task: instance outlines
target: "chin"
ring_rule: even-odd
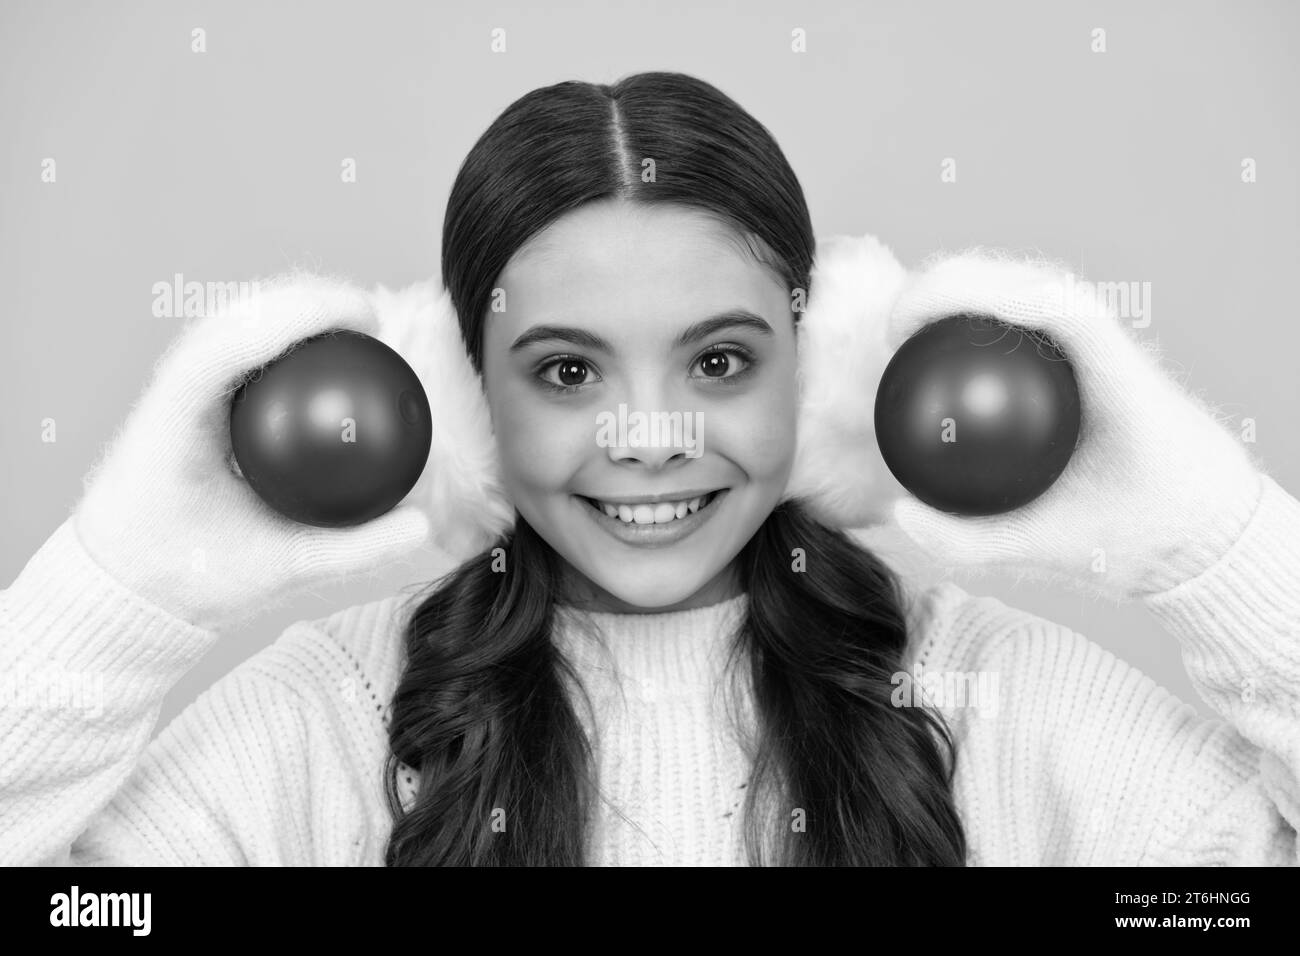
[[[627,605],[625,609],[650,612],[662,608],[669,608],[685,601],[693,596],[704,586],[705,582],[675,580],[662,583],[647,582],[643,579],[633,580],[599,580],[592,578],[593,582],[601,588],[608,597],[603,597],[602,603]]]

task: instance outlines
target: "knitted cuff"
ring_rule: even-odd
[[[1226,560],[1228,554],[1239,548],[1247,529],[1259,521],[1258,514],[1263,505],[1265,475],[1261,472],[1251,470],[1249,484],[1243,479],[1239,481],[1240,493],[1220,495],[1213,500],[1188,500],[1167,489],[1152,490],[1152,498],[1164,491],[1169,501],[1164,513],[1185,515],[1186,519],[1164,543],[1168,550],[1152,558],[1149,554],[1121,555],[1122,560],[1130,560],[1142,570],[1134,573],[1133,594],[1139,598],[1149,598],[1169,593],[1196,579]],[[1243,471],[1252,467],[1244,454],[1230,448],[1224,456],[1231,455],[1243,462]]]
[[[1145,598],[1144,602],[1181,643],[1187,669],[1202,691],[1235,705],[1239,701],[1249,703],[1253,695],[1275,694],[1293,712],[1297,711],[1296,687],[1300,687],[1300,503],[1267,475],[1262,475],[1262,492],[1259,503],[1244,531],[1220,559],[1198,576],[1164,592]]]
[[[10,587],[0,594],[0,626],[5,630],[0,650],[5,669],[57,667],[73,671],[92,671],[107,676],[130,671],[134,689],[162,694],[219,639],[214,632],[198,628],[141,598],[100,568],[82,546],[70,518],[64,521],[28,562]]]

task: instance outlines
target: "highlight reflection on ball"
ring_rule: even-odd
[[[874,415],[877,440],[885,462],[898,481],[921,501],[947,513],[970,516],[1004,513],[1026,504],[1050,488],[1065,468],[1076,446],[1082,421],[1076,375],[1062,350],[1045,335],[1017,329],[992,317],[962,314],[946,317],[923,328],[906,341],[888,363],[879,385]]]
[[[432,443],[431,407],[416,374],[397,352],[373,337],[344,329],[307,339],[283,357],[265,367],[240,388],[231,405],[230,422],[232,449],[241,473],[258,495],[278,512],[303,523],[323,527],[353,526],[380,516],[398,504],[419,480]]]

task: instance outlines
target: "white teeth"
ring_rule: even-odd
[[[618,519],[626,523],[647,524],[658,524],[680,519],[691,513],[697,512],[707,495],[683,501],[632,505],[597,502],[599,508],[609,517]]]

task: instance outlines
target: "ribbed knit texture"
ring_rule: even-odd
[[[93,563],[65,522],[0,597],[0,675],[17,675],[28,692],[53,677],[90,674],[104,682],[100,710],[22,694],[9,682],[0,712],[0,863],[381,865],[391,823],[382,793],[388,702],[402,666],[400,631],[411,601],[401,596],[354,607],[317,622],[301,622],[219,681],[150,742],[164,695],[217,639],[135,596]],[[941,706],[959,743],[956,796],[975,864],[1297,864],[1296,828],[1300,821],[1300,503],[1265,476],[1259,504],[1239,539],[1209,570],[1145,603],[1180,642],[1190,679],[1222,719],[1204,720],[1137,671],[1069,629],[945,583],[909,595],[910,657],[917,673],[974,672],[997,676],[996,707]],[[593,832],[590,862],[608,864],[729,864],[743,862],[739,812],[748,764],[720,701],[721,651],[748,598],[675,614],[595,616],[604,644],[579,627],[580,612],[562,608],[556,639],[574,662],[596,707],[592,717],[604,803]]]
[[[745,863],[737,824],[748,776],[748,762],[727,710],[728,700],[749,705],[744,682],[748,668],[725,671],[730,635],[744,613],[746,594],[717,605],[680,612],[638,615],[583,612],[562,607],[556,641],[580,675],[594,710],[594,721],[578,701],[578,713],[596,746],[598,779],[604,782],[591,848],[600,861],[615,865],[685,864],[694,865]],[[741,727],[748,726],[751,710],[741,713]]]

